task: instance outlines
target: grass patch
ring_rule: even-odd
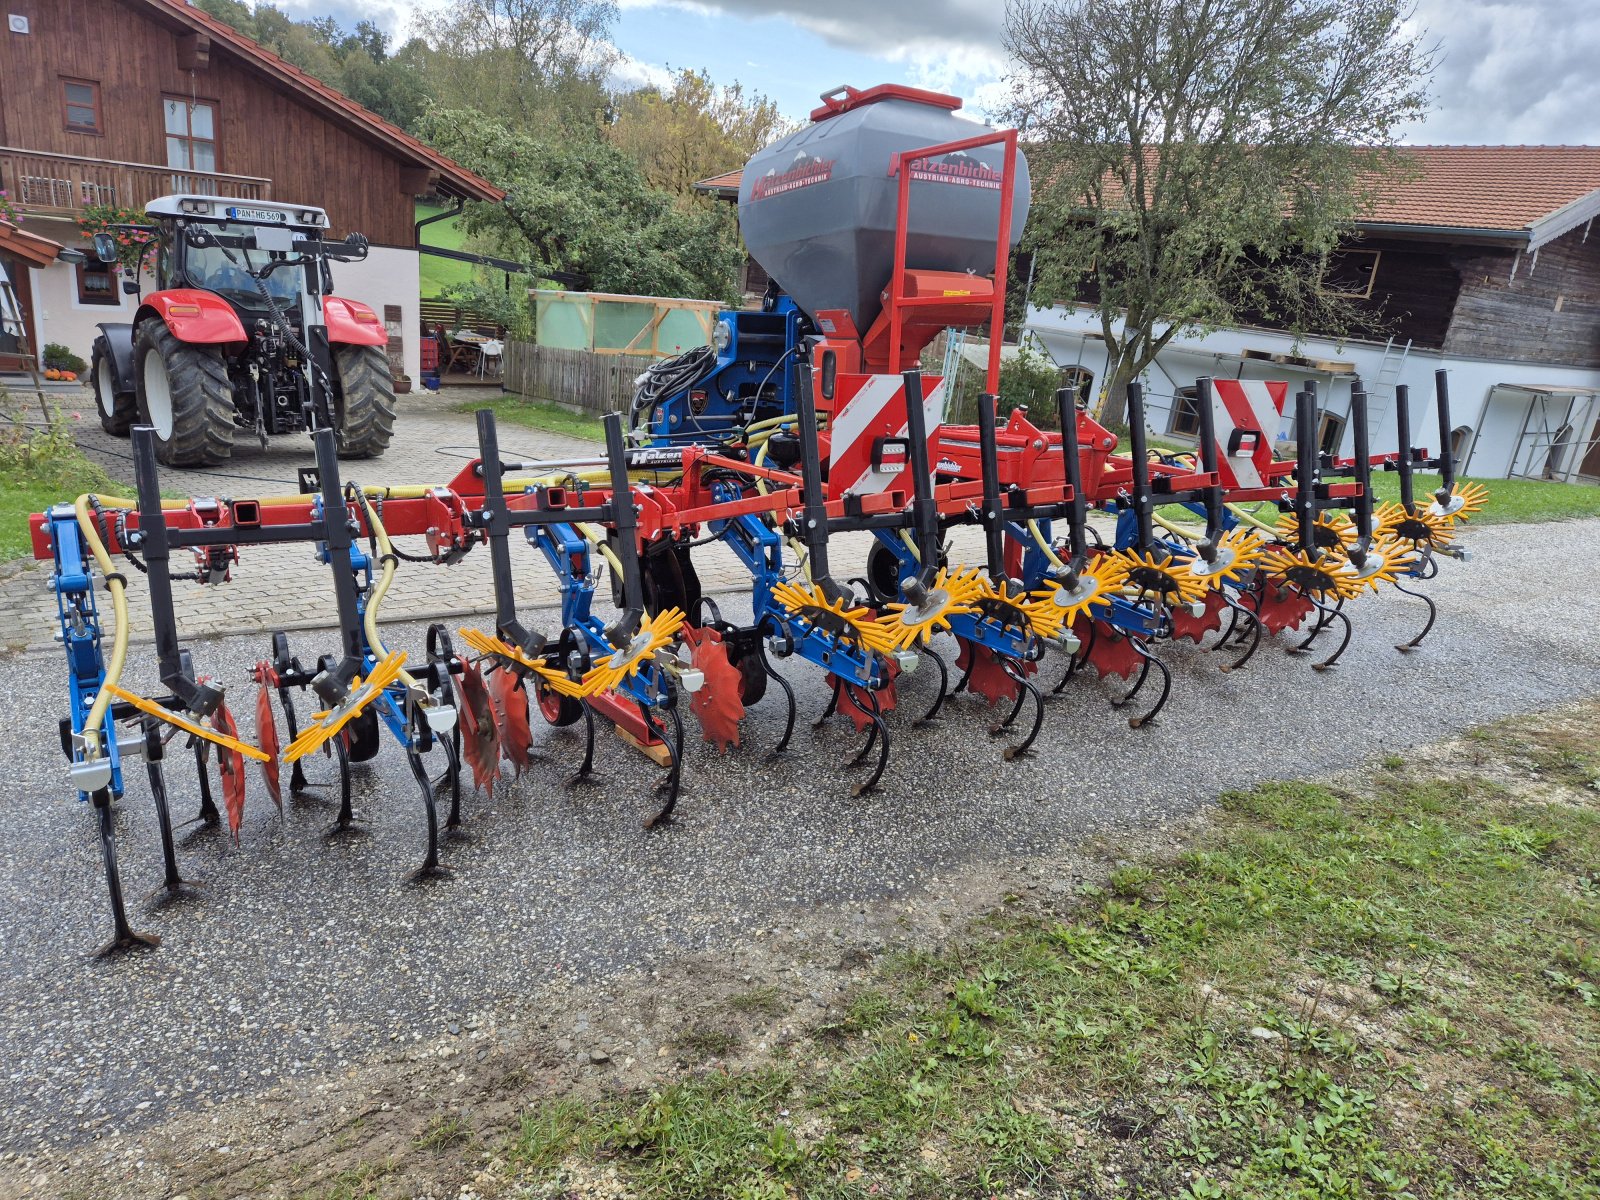
[[[626,1193],[643,1197],[787,1197],[1061,1195],[1108,1197],[1464,1197],[1600,1197],[1600,805],[1593,783],[1592,707],[1570,722],[1512,722],[1445,778],[1388,760],[1356,790],[1302,782],[1274,783],[1225,796],[1205,832],[1174,860],[1135,859],[1057,910],[1008,905],[942,952],[908,954],[881,966],[834,1023],[781,1063],[701,1071],[581,1106],[563,1098],[532,1109],[503,1155],[519,1185],[584,1193],[585,1180],[613,1170]]]
[[[87,459],[73,442],[69,423],[62,421],[51,432],[0,424],[0,561],[32,555],[28,516],[59,502],[70,501],[87,491],[104,491],[131,495],[129,487],[114,482],[100,466]]]
[[[556,404],[527,400],[514,396],[501,396],[493,399],[466,401],[456,406],[456,411],[470,413],[486,407],[494,411],[497,421],[553,433],[600,442],[605,437],[602,421],[587,413],[577,413]]]
[[[446,288],[453,285],[471,283],[475,276],[475,268],[473,264],[422,254],[419,257],[419,287],[422,298],[433,298],[441,296]],[[421,243],[446,249],[461,250],[465,248],[466,236],[458,217],[424,226],[421,232]],[[416,220],[434,216],[448,210],[442,206],[418,204],[416,208]]]
[[[1480,525],[1556,521],[1600,516],[1600,487],[1549,481],[1498,479],[1472,479],[1463,481],[1480,483],[1489,490],[1488,502],[1483,511],[1472,518],[1464,528]],[[1399,502],[1399,478],[1391,472],[1376,472],[1373,478],[1373,492],[1376,503]],[[1424,501],[1441,483],[1437,474],[1418,474],[1415,478],[1415,495]]]

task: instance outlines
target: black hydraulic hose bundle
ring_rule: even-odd
[[[710,345],[701,345],[676,356],[651,364],[637,377],[635,391],[630,411],[629,429],[638,429],[642,413],[647,423],[661,401],[697,385],[714,371],[717,361],[716,351]]]

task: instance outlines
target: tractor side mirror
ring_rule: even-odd
[[[136,296],[140,294],[140,283],[135,279],[125,279],[122,283],[122,292],[126,295],[131,295]]]
[[[95,254],[98,261],[105,264],[115,263],[118,258],[118,250],[115,239],[109,232],[100,232],[93,235],[93,242]]]

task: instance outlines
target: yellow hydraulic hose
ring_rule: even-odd
[[[380,573],[364,612],[364,626],[369,645],[375,657],[380,660],[388,658],[389,653],[382,640],[377,621],[377,613],[396,573],[397,561],[387,530],[364,490],[357,485],[354,489],[365,514],[380,556]],[[407,688],[417,688],[417,681],[407,672],[400,668],[396,676]]]
[[[1239,505],[1228,503],[1227,508],[1240,520],[1253,528],[1271,535],[1276,536],[1278,532],[1276,526],[1264,523]]]
[[[602,531],[594,525],[589,523],[580,523],[576,526],[589,542],[601,553],[620,579],[623,574],[623,566],[619,558],[606,542]]]
[[[129,625],[125,587],[90,515],[90,494],[83,494],[75,502],[76,518],[82,535],[97,566],[104,576],[113,611],[113,640],[104,683],[97,693],[87,716],[82,732],[85,760],[98,758],[101,752],[99,731],[113,697],[113,690],[119,682],[125,666],[129,639]],[[104,503],[105,498],[96,496],[96,500]]]
[[[1064,570],[1066,566],[1055,553],[1047,538],[1043,535],[1035,519],[1028,519],[1027,524],[1028,530],[1040,549],[1054,568]]]

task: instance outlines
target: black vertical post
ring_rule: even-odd
[[[902,373],[907,418],[908,462],[913,478],[912,522],[922,564],[919,577],[925,585],[931,583],[938,566],[940,552],[936,502],[933,496],[933,482],[927,450],[927,428],[923,405],[924,399],[923,382],[920,369],[914,368]]]
[[[982,477],[982,513],[984,525],[987,569],[992,580],[999,582],[1004,576],[1003,530],[1001,516],[1001,501],[996,434],[996,397],[990,394],[982,394],[978,402],[978,420]]]
[[[1395,388],[1395,401],[1398,449],[1397,471],[1399,476],[1400,503],[1409,516],[1415,513],[1413,475],[1415,459],[1411,428],[1411,415],[1408,385],[1401,384]]]
[[[1202,471],[1216,475],[1219,469],[1213,402],[1213,381],[1209,376],[1196,380],[1196,405],[1198,420],[1199,459]],[[1202,556],[1209,561],[1215,556],[1215,549],[1223,534],[1224,493],[1219,479],[1202,491],[1206,512],[1206,533]]]
[[[503,474],[494,415],[491,410],[483,409],[476,413],[480,466],[484,487],[483,512],[490,554],[496,602],[496,625],[502,636],[511,634],[514,642],[520,629],[516,614],[515,596],[508,543],[509,521],[503,493]]]
[[[187,706],[193,698],[194,685],[184,672],[173,601],[168,530],[161,504],[160,485],[154,443],[154,428],[148,425],[136,425],[132,430],[132,445],[142,551],[148,568],[147,579],[151,599],[152,617],[161,681]]]
[[[1141,384],[1131,381],[1127,386],[1127,402],[1132,462],[1132,496],[1137,523],[1138,539],[1137,549],[1142,552],[1147,551],[1153,541],[1153,500],[1150,483],[1145,411]]]
[[[1071,492],[1067,515],[1069,535],[1068,541],[1071,558],[1069,565],[1074,573],[1081,571],[1087,560],[1086,539],[1086,525],[1087,503],[1083,488],[1077,426],[1077,413],[1073,388],[1059,388],[1056,394],[1058,413],[1061,427],[1064,479]]]
[[[1315,431],[1317,406],[1314,382],[1307,381],[1302,390],[1296,394],[1297,487],[1295,505],[1299,541],[1302,549],[1313,559],[1318,557],[1315,535],[1316,501],[1315,489],[1319,473],[1319,449],[1315,441]]]
[[[1453,428],[1448,389],[1448,372],[1442,368],[1435,371],[1435,384],[1439,438],[1437,460],[1441,475],[1441,491],[1448,493],[1453,491],[1455,480],[1455,465],[1451,445]]]
[[[336,668],[341,681],[347,684],[359,673],[363,657],[363,640],[356,587],[350,556],[353,537],[343,495],[338,465],[336,435],[332,429],[322,428],[312,434],[321,490],[323,526],[334,582],[336,605],[345,660]]]
[[[611,524],[616,533],[616,552],[620,562],[625,611],[622,617],[612,628],[613,638],[630,638],[637,629],[644,610],[643,591],[637,544],[637,521],[628,469],[621,413],[610,413],[604,417],[606,448],[612,490],[611,505]]]
[[[801,536],[806,548],[812,581],[831,599],[841,591],[830,577],[828,555],[827,513],[822,488],[821,467],[812,372],[809,358],[802,357],[798,363],[797,376],[796,412],[801,452],[802,491]]]
[[[1358,378],[1352,387],[1351,398],[1351,421],[1353,433],[1355,478],[1362,489],[1356,503],[1356,523],[1360,546],[1364,551],[1370,542],[1372,533],[1373,509],[1368,397],[1363,384]]]

